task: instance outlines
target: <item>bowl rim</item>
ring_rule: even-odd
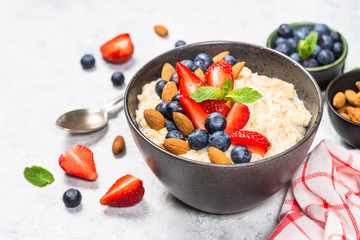
[[[337,83],[336,82],[341,80],[342,78],[348,76],[348,75],[359,74],[360,76],[360,70],[354,70],[350,71],[340,75],[332,80],[329,84],[326,89],[325,96],[325,100],[327,104],[328,108],[330,108],[330,112],[331,111],[337,116],[341,119],[350,124],[355,126],[356,127],[360,127],[360,124],[359,124],[347,119],[338,113],[337,111],[331,102],[331,101],[329,98],[329,92],[333,85]]]
[[[314,72],[320,72],[325,71],[335,66],[340,64],[345,61],[346,58],[348,53],[348,45],[346,40],[344,36],[338,31],[333,28],[330,27],[326,24],[329,28],[331,32],[337,32],[339,33],[342,40],[343,46],[343,51],[340,57],[337,59],[332,63],[327,65],[316,67],[304,67],[307,71]],[[319,23],[309,22],[295,22],[293,23],[289,23],[290,26],[293,27],[312,26]],[[266,46],[270,48],[271,44],[271,40],[277,35],[278,30],[276,28],[269,36],[266,42]]]
[[[125,92],[124,105],[125,114],[128,122],[133,129],[143,140],[156,149],[180,161],[195,165],[199,165],[203,167],[214,168],[223,168],[227,169],[238,168],[250,168],[259,165],[268,164],[271,162],[275,161],[280,157],[296,149],[309,139],[317,129],[321,121],[323,112],[323,102],[320,88],[315,80],[308,71],[298,63],[287,56],[273,49],[253,44],[235,41],[218,40],[220,41],[207,41],[194,43],[178,47],[165,52],[157,56],[149,61],[138,70],[128,84]],[[319,105],[317,116],[312,127],[299,142],[282,152],[273,156],[256,161],[239,164],[217,164],[198,161],[176,155],[159,146],[146,137],[138,127],[137,124],[132,121],[128,107],[130,88],[133,84],[136,78],[150,65],[167,55],[180,50],[210,44],[239,44],[254,47],[268,51],[285,58],[302,69],[304,73],[308,76],[316,89]]]

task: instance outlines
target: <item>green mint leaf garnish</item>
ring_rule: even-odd
[[[48,184],[52,183],[54,180],[54,178],[52,174],[47,170],[41,167],[37,166],[32,166],[31,168],[27,167],[24,170],[24,177],[31,183],[36,186],[41,187],[45,186]]]
[[[228,80],[224,81],[223,86],[223,90],[225,93],[226,94],[230,92],[233,87],[233,81],[232,83],[231,79],[226,79]]]
[[[360,70],[360,67],[357,67],[351,70],[352,71]]]
[[[304,40],[300,40],[298,43],[297,47],[297,51],[301,57],[305,60],[305,59],[309,58],[314,51],[316,47],[318,35],[317,33],[311,33],[313,34],[309,34]]]
[[[257,100],[261,98],[262,96],[259,92],[253,89],[248,87],[243,87],[245,88],[239,88],[235,89],[229,93],[225,96],[225,100],[243,103],[252,103]]]
[[[208,86],[204,86],[206,87],[201,87],[197,89],[196,90],[196,91],[192,93],[190,97],[197,102],[201,102],[207,100],[221,100],[224,98],[224,94],[222,90],[221,89]]]

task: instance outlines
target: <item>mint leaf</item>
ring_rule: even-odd
[[[23,173],[25,178],[31,183],[36,186],[41,187],[45,186],[48,184],[52,183],[54,180],[54,178],[52,174],[47,170],[41,167],[37,166],[32,166],[31,168],[27,167],[25,168]]]
[[[196,90],[196,91],[192,93],[190,97],[197,102],[201,102],[207,100],[221,100],[224,98],[224,94],[222,90],[221,89],[208,86],[204,86],[206,87],[201,87],[197,89]]]
[[[230,92],[233,87],[233,81],[232,83],[231,79],[226,79],[228,80],[224,81],[223,86],[223,90],[225,93],[226,94]]]
[[[317,33],[311,33],[313,34],[309,34],[304,40],[300,40],[298,43],[297,47],[297,51],[302,58],[305,59],[309,58],[314,51],[316,47],[318,35]]]
[[[360,70],[360,67],[357,67],[351,70],[352,71]]]
[[[243,87],[245,88],[239,88],[235,89],[225,96],[225,100],[238,102],[243,103],[252,103],[258,99],[260,99],[262,96],[259,92],[253,89],[248,87]]]

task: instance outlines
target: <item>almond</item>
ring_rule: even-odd
[[[351,107],[347,107],[347,113],[350,118],[351,121],[358,123],[360,123],[360,109],[358,108]]]
[[[169,81],[172,74],[176,71],[174,67],[169,63],[165,63],[163,66],[161,74],[161,78],[162,80]]]
[[[189,144],[185,141],[175,138],[168,138],[164,140],[163,145],[166,150],[177,155],[181,155],[187,153],[190,149],[190,148]]]
[[[220,150],[214,147],[209,147],[209,151],[208,152],[209,158],[211,162],[211,163],[222,164],[233,164],[229,157],[223,152]]]
[[[118,155],[122,153],[125,149],[125,142],[123,137],[119,135],[120,136],[117,136],[114,140],[112,147],[112,151],[114,155]]]
[[[346,111],[346,108],[350,105],[347,103],[345,103],[344,106],[343,106],[336,111],[340,114],[343,113],[347,112]]]
[[[343,112],[341,113],[340,114],[340,115],[349,120],[351,120],[348,114],[344,112]]]
[[[360,91],[360,81],[357,81],[355,84],[359,91]]]
[[[155,25],[154,28],[155,32],[160,36],[164,37],[168,35],[168,29],[165,27],[161,25]]]
[[[205,75],[201,69],[199,68],[195,70],[194,74],[198,77],[201,79],[199,80],[202,80],[205,84]]]
[[[232,68],[233,72],[233,76],[235,80],[239,75],[243,68],[245,64],[245,62],[239,62],[235,64]]]
[[[346,100],[352,105],[355,106],[359,106],[360,104],[360,97],[352,90],[346,90],[345,93]]]
[[[219,54],[214,57],[213,56],[213,61],[214,63],[222,60],[223,58],[224,57],[228,55],[229,55],[229,51],[225,51],[220,53]]]
[[[232,101],[227,101],[226,104],[230,109],[233,105],[235,103]]]
[[[178,90],[175,82],[169,82],[164,86],[162,94],[162,101],[171,102],[171,100],[174,96],[178,94]]]
[[[333,106],[338,109],[339,108],[343,107],[345,105],[346,101],[345,94],[343,92],[339,92],[337,93],[336,93],[333,99]]]
[[[165,127],[165,119],[163,115],[159,112],[153,109],[148,109],[144,111],[144,116],[145,120],[149,126],[151,128],[155,130],[159,130]]]
[[[172,116],[176,126],[183,135],[187,137],[195,129],[191,121],[185,114],[178,112],[174,112]]]

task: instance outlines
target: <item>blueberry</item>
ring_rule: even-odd
[[[172,117],[172,113],[175,112],[179,112],[183,113],[183,110],[181,106],[180,102],[176,101],[173,101],[168,104],[165,112],[165,116],[169,119],[173,119]]]
[[[175,82],[175,83],[178,88],[179,83],[179,79],[177,71],[175,71],[170,77],[169,81]]]
[[[207,146],[209,141],[209,135],[205,130],[201,129],[194,129],[196,130],[192,131],[188,137],[188,142],[191,148],[195,150],[199,150]]]
[[[181,94],[178,94],[174,96],[171,100],[172,101],[176,101],[180,102],[180,98]]]
[[[172,130],[168,132],[165,138],[167,139],[168,138],[175,138],[180,139],[185,141],[185,137],[184,136],[180,131],[176,130]]]
[[[175,130],[179,130],[178,129],[174,122],[170,120],[166,119],[166,123],[165,125],[167,129],[167,131]]]
[[[321,35],[318,39],[318,45],[323,49],[331,49],[333,44],[333,41],[330,35],[322,34],[324,35]]]
[[[300,63],[302,63],[303,60],[301,56],[296,52],[295,52],[291,54],[290,57],[291,58],[297,62]]]
[[[292,38],[288,38],[286,42],[286,43],[290,48],[290,53],[289,55],[294,52],[295,52],[297,48],[298,42],[296,39]]]
[[[322,65],[326,65],[331,63],[334,62],[335,58],[334,53],[327,49],[322,49],[324,50],[321,50],[317,57],[318,62]]]
[[[205,127],[207,131],[211,134],[217,131],[224,131],[226,127],[227,121],[225,117],[220,113],[216,112],[212,112],[214,113],[209,114],[205,120]]]
[[[245,163],[250,161],[252,155],[250,150],[245,146],[239,145],[240,146],[236,146],[231,152],[231,158],[234,163]]]
[[[200,53],[196,55],[194,59],[194,62],[200,60],[204,62],[205,64],[206,69],[212,65],[213,64],[213,60],[212,59],[208,54],[204,53]]]
[[[155,110],[160,112],[164,117],[165,115],[165,114],[167,107],[169,103],[165,101],[161,102],[155,107]]]
[[[306,67],[318,67],[319,65],[319,64],[315,58],[310,57],[310,58],[307,59],[303,61],[303,66]]]
[[[228,55],[224,57],[223,56],[222,60],[227,62],[232,66],[236,64],[236,60],[233,56],[229,55]]]
[[[289,55],[290,55],[291,49],[286,43],[281,43],[283,44],[280,44],[274,49],[284,54]]]
[[[217,148],[221,150],[222,151],[226,151],[229,147],[231,143],[231,140],[229,135],[223,131],[216,131],[210,136],[209,141],[209,146],[212,146]]]
[[[318,45],[316,45],[315,49],[312,54],[311,57],[315,58],[316,59],[320,51],[322,50],[320,46]]]
[[[196,70],[195,67],[197,66],[195,66],[193,61],[186,59],[188,60],[184,60],[180,62],[189,69],[194,72]]]
[[[88,54],[85,54],[81,59],[81,61],[80,61],[83,68],[84,69],[89,69],[93,67],[94,67],[95,63],[95,59],[92,55]]]
[[[343,51],[343,46],[341,42],[336,42],[333,44],[332,51],[333,52],[336,59],[340,57]]]
[[[278,34],[283,37],[286,38],[287,38],[293,37],[293,29],[287,24],[281,24],[278,29]]]
[[[294,34],[294,38],[298,40],[303,39],[305,39],[307,35],[307,32],[299,30],[295,30],[293,34]]]
[[[177,47],[181,46],[186,45],[186,42],[182,40],[179,40],[175,43],[175,47]]]
[[[327,25],[325,24],[316,24],[313,29],[313,30],[317,32],[321,35],[325,34],[329,35],[330,33],[330,31]]]
[[[331,32],[330,36],[332,37],[334,43],[337,42],[341,42],[341,35],[337,32]]]
[[[155,88],[157,94],[161,99],[162,95],[162,92],[164,87],[167,83],[167,81],[163,80],[161,80],[157,82]]]
[[[204,61],[198,60],[199,61],[194,61],[194,66],[195,64],[196,69],[200,68],[204,74],[206,72],[207,68]]]
[[[275,47],[282,43],[285,43],[286,42],[286,38],[282,37],[277,37],[275,41]]]
[[[82,198],[81,193],[76,189],[71,188],[64,192],[63,197],[63,201],[66,207],[71,208],[76,207],[79,205],[80,205]]]
[[[124,83],[125,78],[122,72],[115,72],[111,77],[112,84],[115,86],[122,86]]]
[[[312,29],[312,28],[308,26],[305,26],[301,27],[297,30],[300,31],[305,32],[306,35],[308,35]]]

